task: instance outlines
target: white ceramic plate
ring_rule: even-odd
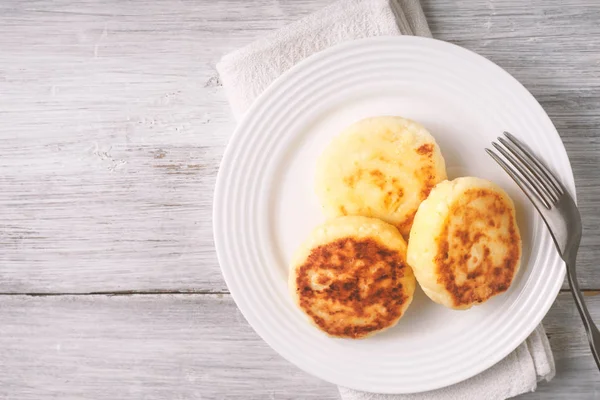
[[[560,139],[548,116],[528,91],[505,71],[481,56],[449,43],[417,37],[367,39],[337,46],[308,58],[283,75],[261,95],[236,129],[220,166],[214,202],[214,235],[219,261],[226,281],[236,303],[256,332],[274,349],[301,369],[333,383],[356,389],[382,393],[409,393],[435,389],[462,381],[490,367],[515,349],[538,325],[556,297],[564,278],[564,267],[544,226],[525,196],[483,150],[506,129],[540,153],[574,193],[574,184],[569,161]],[[292,253],[314,227],[325,220],[313,189],[316,158],[332,138],[346,126],[367,116],[398,115],[419,121],[436,137],[446,161],[449,177],[472,175],[490,179],[505,188],[516,203],[524,250],[521,270],[508,292],[468,311],[453,311],[433,303],[418,289],[411,307],[396,327],[366,340],[331,339],[309,324],[292,302],[287,287],[288,262]]]

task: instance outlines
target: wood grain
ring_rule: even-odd
[[[201,293],[227,293],[215,256],[211,223],[212,193],[221,155],[235,125],[214,67],[220,56],[326,5],[330,0],[127,1],[58,0],[51,1],[6,1],[0,3],[0,293],[61,293],[182,291],[199,293],[182,295],[91,296],[83,295],[41,296],[0,295],[0,399],[110,399],[127,397],[141,399],[338,399],[337,388],[299,370],[275,354],[249,327],[228,295]],[[600,166],[600,23],[600,4],[595,0],[471,0],[421,0],[435,37],[465,46],[495,61],[522,82],[544,106],[561,134],[573,165],[584,222],[584,237],[579,259],[581,285],[588,289],[600,289],[596,265],[600,255],[600,179],[596,173]],[[600,399],[597,371],[589,352],[581,324],[569,294],[563,292],[544,321],[558,362],[556,379],[521,399]],[[600,298],[592,291],[588,299],[592,315],[600,321]]]
[[[39,297],[4,296],[0,301],[0,398],[36,399],[45,398],[72,399],[117,399],[122,398],[149,399],[304,399],[335,398],[336,391],[334,387],[302,372],[281,358],[260,339],[247,324],[228,295],[151,295],[147,296],[73,296]]]
[[[299,370],[276,354],[253,332],[239,312],[229,295],[189,295],[88,296],[2,296],[0,303],[0,398],[27,400],[46,398],[72,399],[91,398],[98,400],[119,398],[154,399],[291,399],[338,399],[336,387]],[[522,399],[564,399],[583,400],[600,399],[597,369],[589,352],[585,335],[573,302],[568,294],[562,294],[544,321],[557,361],[557,377],[550,383],[541,383],[537,392],[522,397]],[[600,296],[590,296],[589,300],[593,316],[600,320]]]
[[[226,292],[214,251],[211,226],[212,193],[219,162],[234,123],[213,65],[222,55],[325,5],[329,0],[195,1],[94,1],[90,0],[14,1],[0,3],[0,293],[78,293],[128,291],[167,291]],[[585,231],[579,259],[581,285],[589,289],[600,289],[595,260],[600,259],[600,181],[596,172],[600,166],[600,117],[598,112],[600,79],[600,4],[595,0],[475,0],[461,3],[450,0],[423,0],[434,36],[470,48],[500,64],[527,86],[547,110],[562,135],[574,168]]]

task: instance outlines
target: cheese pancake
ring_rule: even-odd
[[[391,327],[396,324],[411,303],[416,284],[412,270],[405,261],[406,243],[395,227],[377,219],[355,216],[346,216],[333,219],[315,229],[296,253],[291,263],[289,284],[292,295],[296,303],[313,324],[330,336],[349,338],[364,338]]]
[[[412,121],[398,117],[385,116],[364,119],[348,127],[330,143],[317,162],[316,192],[322,204],[325,214],[331,217],[346,215],[356,215],[379,218],[395,226],[406,237],[410,230],[414,215],[420,203],[424,200],[435,185],[446,178],[445,163],[436,141],[424,127]]]
[[[433,301],[451,308],[464,309],[484,302],[493,296],[506,291],[511,284],[519,268],[521,255],[521,238],[517,224],[513,202],[501,188],[490,182],[479,178],[465,177],[439,183],[417,211],[410,236],[407,254],[407,259],[424,291]]]

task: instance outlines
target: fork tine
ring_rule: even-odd
[[[505,131],[504,134],[522,153],[522,154],[532,162],[546,179],[549,184],[561,195],[565,193],[566,191],[563,185],[547,167],[536,157],[533,154],[525,145],[509,132]]]
[[[530,186],[528,182],[520,177],[505,161],[494,152],[486,147],[485,151],[500,165],[515,182],[527,196],[539,211],[541,207],[550,208],[537,194],[534,189]]]
[[[542,202],[546,208],[550,209],[553,202],[544,192],[540,184],[527,169],[523,164],[497,143],[493,142],[492,144],[513,167],[517,169],[521,176],[529,185],[529,186],[537,196]]]
[[[507,151],[517,158],[535,177],[540,186],[543,190],[545,194],[549,197],[552,203],[557,202],[561,193],[557,192],[548,179],[540,173],[537,169],[522,153],[513,143],[508,141],[501,137],[498,137],[499,142],[505,147]]]

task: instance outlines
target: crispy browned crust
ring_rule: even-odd
[[[318,247],[314,248],[304,263],[297,268],[295,281],[298,304],[320,329],[333,336],[352,338],[360,338],[393,325],[402,315],[405,303],[410,300],[411,295],[404,292],[402,282],[407,267],[403,255],[397,251],[391,250],[373,239],[360,239],[346,237]]]
[[[460,199],[452,204],[441,234],[438,239],[438,251],[435,259],[438,276],[438,283],[443,284],[453,299],[455,307],[459,308],[483,302],[495,295],[506,291],[510,285],[519,265],[521,253],[521,238],[515,222],[514,210],[499,193],[486,189],[471,189],[464,192]],[[495,237],[493,250],[485,244],[487,231],[501,224],[508,224],[507,234]],[[471,249],[477,245],[481,246],[482,254],[470,261],[477,266],[470,273],[467,266],[472,256]],[[460,285],[456,283],[456,274],[459,270],[466,273],[468,278]],[[461,221],[461,228],[450,231],[450,223],[452,219]],[[470,206],[473,201],[485,202],[484,210]],[[491,251],[500,252],[494,255]],[[496,257],[503,252],[502,256]]]
[[[423,184],[420,194],[420,200],[422,201],[426,199],[429,195],[434,186],[438,183],[438,180],[435,173],[435,167],[433,159],[434,148],[434,144],[424,144],[415,150],[423,158],[428,161],[418,170],[415,173],[417,177]],[[416,208],[410,219],[409,230],[416,212]]]

